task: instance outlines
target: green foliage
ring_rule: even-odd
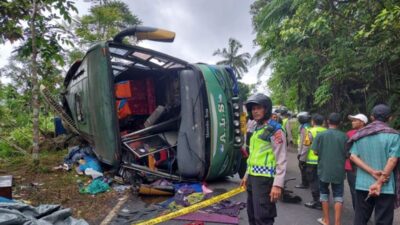
[[[239,97],[242,102],[243,100],[243,102],[247,100],[247,99],[250,95],[252,91],[255,87],[255,85],[254,84],[250,85],[244,83],[239,81],[238,83],[240,92],[239,93]]]
[[[131,26],[142,24],[139,18],[131,13],[127,4],[121,1],[108,1],[103,4],[95,5],[90,8],[90,13],[81,17],[77,26],[75,30],[76,35],[81,38],[83,42],[91,43],[97,41],[103,41],[108,40],[115,36],[118,32]]]
[[[77,11],[74,5],[73,1],[57,0],[20,0],[16,1],[2,1],[0,6],[0,12],[2,16],[0,30],[0,44],[8,40],[12,42],[18,39],[21,40],[21,44],[16,50],[17,54],[10,62],[10,64],[1,70],[1,74],[11,78],[14,87],[9,86],[1,90],[2,94],[7,98],[1,103],[1,117],[7,117],[1,125],[0,137],[1,145],[5,144],[20,153],[25,153],[28,146],[32,144],[33,148],[32,155],[36,161],[38,154],[40,124],[39,119],[40,108],[39,95],[39,87],[41,83],[47,84],[54,91],[56,91],[61,80],[60,69],[64,64],[63,50],[65,46],[72,46],[71,35],[68,30],[60,22],[64,21],[71,23],[70,11]]]
[[[393,127],[400,128],[400,109],[395,105],[400,99],[399,87],[400,83],[400,7],[399,2],[394,0],[372,1],[334,1],[298,0],[256,0],[252,6],[252,11],[254,28],[257,34],[256,41],[260,48],[253,58],[264,63],[262,68],[272,67],[273,72],[267,84],[272,93],[273,103],[285,105],[292,109],[314,111],[326,114],[333,111],[340,112],[344,115],[351,114],[358,112],[368,113],[375,104],[386,103],[392,106],[396,118],[392,123]],[[263,70],[258,75],[263,76]]]
[[[239,54],[239,49],[242,48],[242,44],[238,41],[232,38],[230,38],[228,42],[228,49],[224,48],[221,50],[222,49],[218,49],[212,54],[215,56],[219,56],[225,59],[216,63],[218,64],[216,65],[228,65],[232,67],[236,74],[238,79],[242,78],[243,73],[248,72],[248,68],[250,57],[251,57],[249,53],[243,53]]]
[[[11,157],[15,155],[15,153],[11,147],[5,143],[1,141],[0,142],[0,159],[3,159]]]
[[[22,0],[18,0],[8,1],[2,0],[0,3],[0,44],[4,44],[4,42],[8,40],[11,42],[13,42],[23,38],[23,25],[18,20],[27,16],[29,9],[30,1]]]
[[[291,119],[290,122],[291,129],[293,142],[295,144],[297,144],[297,142],[299,135],[299,131],[300,123],[296,120]]]
[[[13,84],[0,86],[0,109],[0,156],[9,156],[19,154],[16,150],[14,145],[18,146],[26,151],[32,144],[32,113],[30,105],[30,92],[23,89],[18,90]],[[39,123],[40,130],[46,133],[54,131],[53,116],[46,112],[46,108],[41,108],[41,115]]]

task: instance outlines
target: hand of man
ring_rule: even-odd
[[[270,193],[270,201],[273,202],[277,202],[278,199],[280,199],[282,192],[282,188],[277,186],[273,186]]]
[[[299,167],[302,171],[303,170],[305,166],[305,162],[301,161],[299,161]]]
[[[372,170],[374,171],[370,174],[377,180],[379,180],[380,176],[381,178],[382,172],[383,171]]]
[[[381,192],[382,183],[378,182],[376,182],[370,186],[369,191],[369,195],[372,196],[379,196]]]
[[[297,156],[298,161],[299,160],[300,160],[301,155],[299,153]]]
[[[243,177],[240,183],[240,186],[246,188],[247,186],[247,177],[245,177],[247,176]]]

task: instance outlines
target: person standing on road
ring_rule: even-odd
[[[350,190],[352,202],[353,209],[355,210],[355,186],[356,172],[356,168],[352,166],[350,159],[346,159],[345,166],[346,175],[348,183]],[[360,129],[364,127],[368,122],[368,118],[363,114],[358,114],[353,116],[351,115],[347,116],[351,121],[352,126],[352,130],[348,131],[346,134],[349,139]]]
[[[351,155],[350,159],[358,166],[356,177],[356,205],[354,223],[356,225],[366,225],[368,222],[374,209],[375,209],[375,224],[384,225],[392,225],[393,223],[395,197],[395,180],[393,171],[400,156],[400,136],[399,132],[391,128],[386,124],[390,118],[391,112],[390,108],[384,104],[376,105],[372,110],[371,117],[372,122],[354,134],[349,141],[352,145],[350,151]]]
[[[341,225],[341,215],[343,204],[344,181],[345,177],[345,171],[344,167],[347,154],[345,148],[347,140],[346,134],[338,129],[341,121],[340,113],[330,113],[328,120],[329,129],[318,134],[313,141],[311,148],[318,157],[318,172],[320,191],[320,200],[322,204],[323,214],[323,218],[317,219],[322,225],[330,225],[329,214],[329,186],[330,186],[333,194],[335,217],[335,225]]]
[[[292,143],[293,145],[293,140],[291,128],[289,117],[289,114],[287,109],[283,109],[285,110],[282,110],[281,114],[283,118],[282,121],[282,126],[284,129],[286,133],[287,140],[287,144],[288,144]]]
[[[322,209],[322,206],[320,202],[319,184],[318,171],[317,172],[318,166],[318,157],[310,147],[307,152],[306,163],[306,175],[311,189],[311,193],[313,200],[304,204],[306,207],[311,208],[318,209]],[[324,117],[319,114],[313,114],[311,122],[312,128],[309,129],[307,135],[305,139],[305,144],[310,146],[315,138],[316,138],[317,134],[322,132],[326,130],[326,128],[322,126],[324,122]]]
[[[275,218],[277,216],[276,203],[281,196],[283,191],[287,160],[286,158],[287,148],[285,135],[280,124],[271,119],[272,109],[272,103],[269,97],[263,94],[256,94],[249,97],[246,103],[246,107],[249,114],[250,119],[257,121],[257,125],[250,139],[249,148],[250,146],[250,153],[247,162],[247,171],[245,176],[241,182],[241,186],[245,186],[247,191],[247,211],[250,225],[270,225],[274,224]]]
[[[310,127],[311,115],[307,112],[300,112],[297,117],[298,119],[299,124],[300,122],[299,133],[297,142],[298,148],[298,153],[297,158],[299,162],[298,166],[299,166],[300,171],[301,175],[301,184],[296,185],[295,187],[298,188],[305,189],[309,187],[309,184],[306,175],[306,165],[307,155],[310,143],[304,144],[306,135],[308,135],[308,131],[307,131]]]

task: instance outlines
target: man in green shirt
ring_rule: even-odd
[[[323,218],[317,220],[322,224],[330,225],[329,216],[329,185],[331,188],[333,195],[335,215],[335,225],[341,225],[341,214],[343,202],[343,194],[345,174],[344,166],[346,158],[346,152],[345,147],[347,140],[346,134],[338,129],[341,119],[340,114],[336,113],[330,113],[328,120],[329,129],[318,134],[312,144],[312,149],[318,157],[318,174],[320,186],[320,200],[322,204],[323,214]]]
[[[375,106],[372,110],[371,117],[372,123],[361,129],[350,139],[350,143],[353,143],[350,151],[351,155],[350,159],[358,166],[355,185],[356,193],[355,225],[366,225],[375,209],[375,218],[376,224],[385,225],[389,225],[393,224],[395,193],[395,177],[393,171],[400,156],[400,137],[399,132],[389,127],[386,123],[390,117],[390,109],[387,105],[382,104]]]

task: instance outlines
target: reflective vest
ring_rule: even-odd
[[[247,161],[248,168],[247,170],[249,175],[258,176],[271,177],[275,177],[276,171],[276,165],[275,154],[274,154],[271,142],[258,137],[263,134],[265,129],[263,128],[256,130],[253,134],[250,139],[250,155]]]
[[[317,165],[318,163],[318,157],[311,148],[310,148],[308,152],[306,163],[309,164],[313,165]],[[318,133],[322,132],[326,130],[326,128],[320,126],[316,126],[309,129],[307,130],[311,133],[312,137],[313,142],[314,141]],[[307,134],[308,136],[308,133]]]
[[[303,144],[301,140],[300,141],[301,137],[301,130],[304,129],[307,131],[307,128],[308,130],[310,125],[307,123],[300,125],[299,130],[299,132],[297,140],[297,145],[300,146],[300,144]],[[307,135],[307,132],[306,133]]]
[[[286,125],[288,121],[288,118],[284,118],[282,121],[282,127],[285,131],[286,129]]]

